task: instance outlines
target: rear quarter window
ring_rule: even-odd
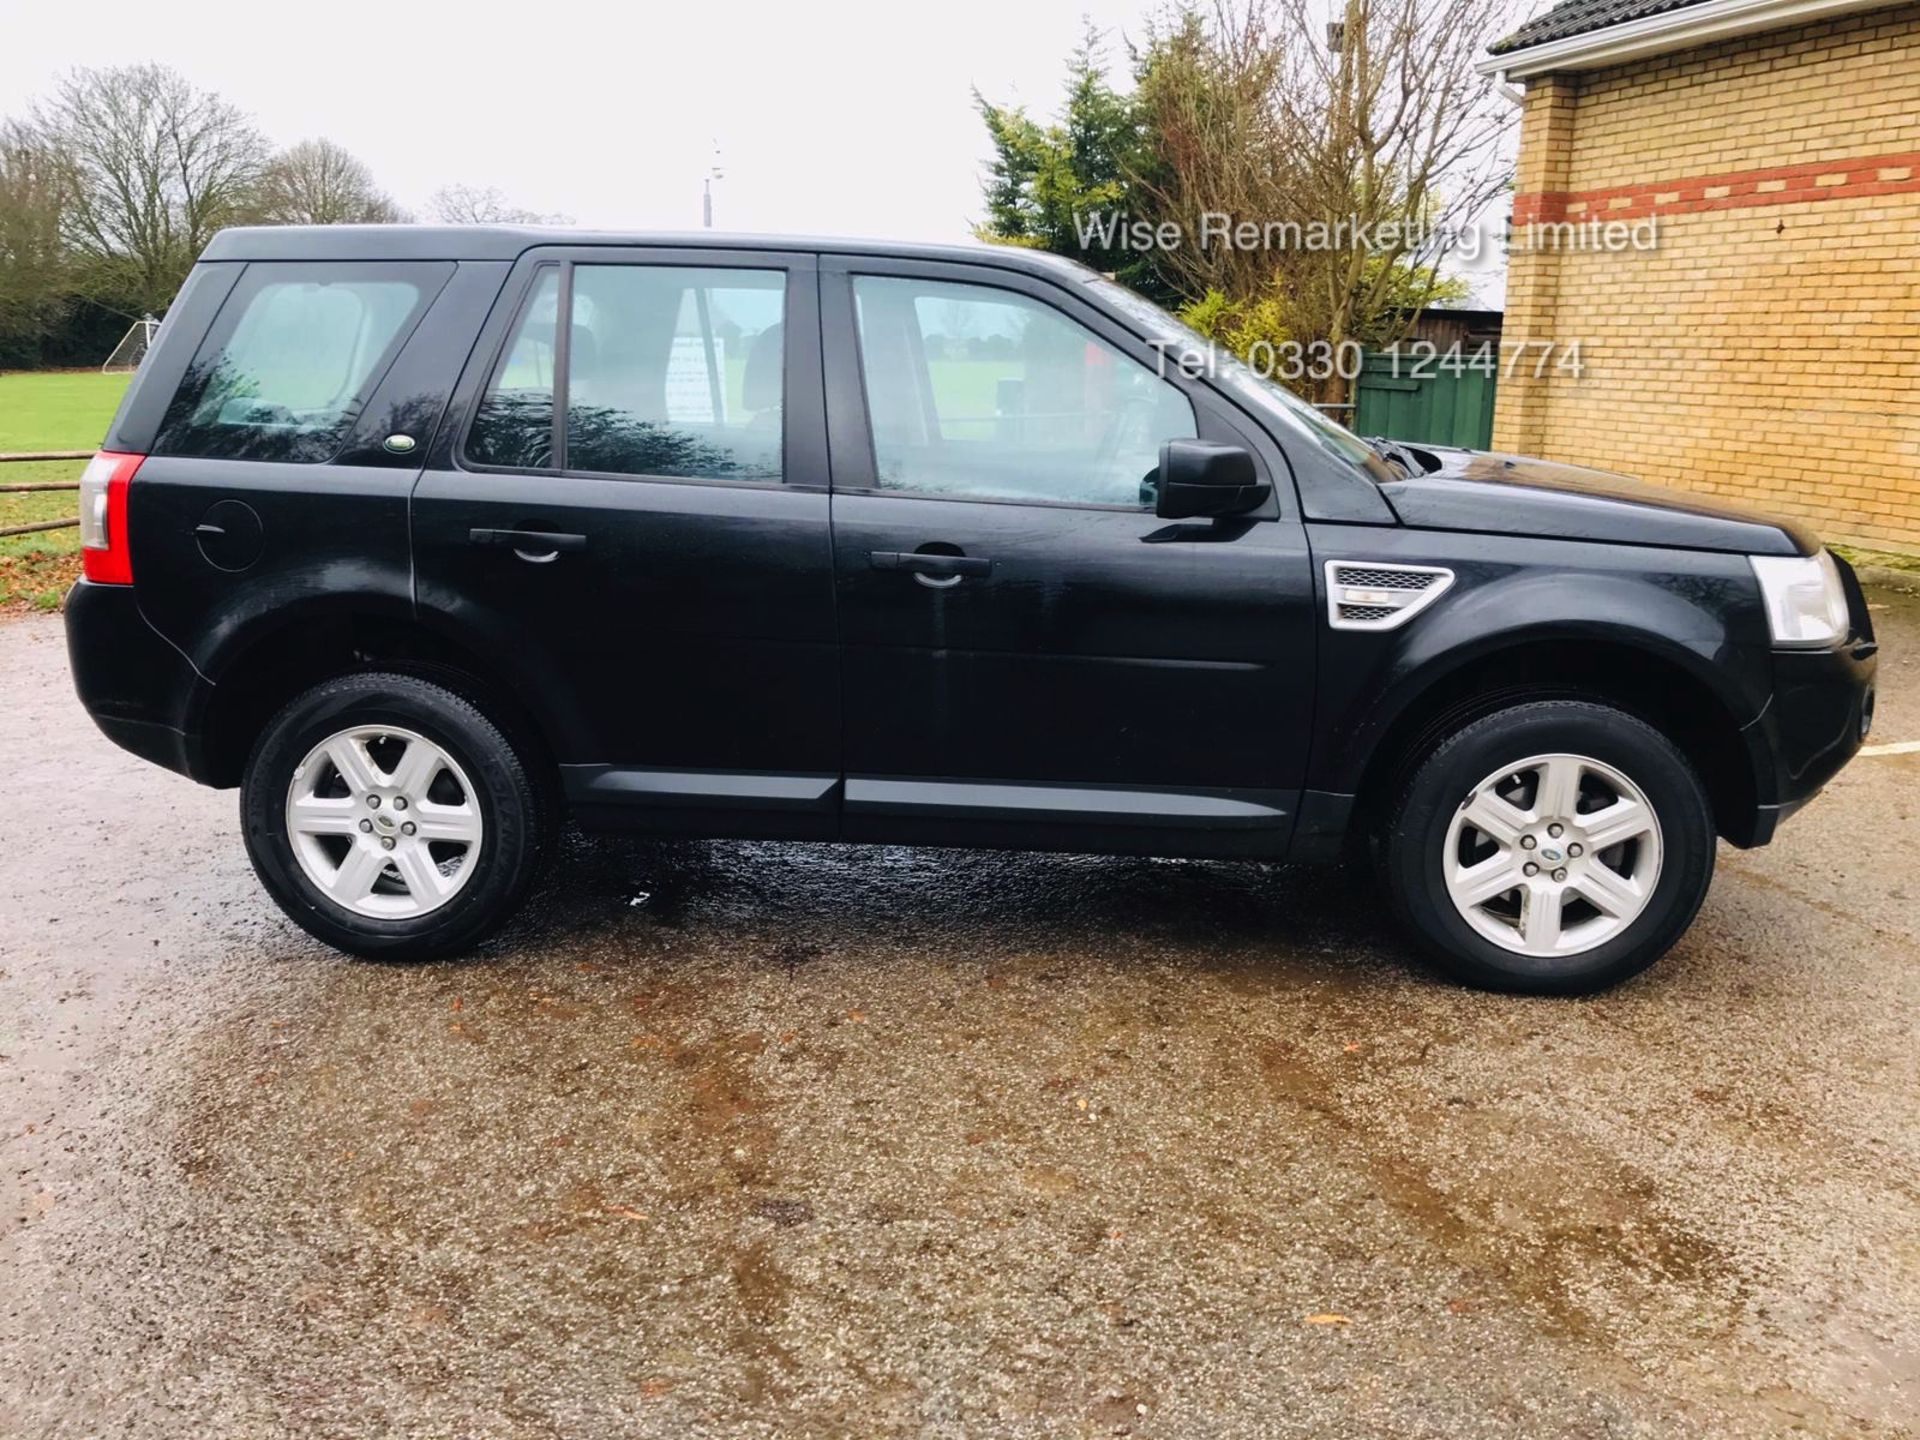
[[[321,464],[338,454],[366,403],[420,317],[453,270],[449,263],[275,263],[250,264],[222,307],[169,406],[153,449],[158,454]]]

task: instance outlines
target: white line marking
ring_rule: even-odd
[[[1864,746],[1858,751],[1859,755],[1868,757],[1920,753],[1920,740],[1903,742]]]

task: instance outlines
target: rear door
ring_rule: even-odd
[[[588,820],[739,834],[831,835],[837,823],[839,716],[814,259],[789,252],[571,247],[534,250],[517,265],[412,498],[413,541],[420,617],[476,649],[511,653],[561,721],[557,743],[570,798]]]
[[[443,261],[269,261],[201,263],[180,296],[115,425],[116,443],[150,452],[129,492],[129,527],[140,605],[149,622],[184,649],[200,674],[219,682],[229,667],[297,613],[311,619],[349,609],[358,616],[404,622],[411,610],[406,500],[420,465],[418,456],[382,448],[379,438],[404,428],[429,432],[447,384],[436,338],[457,330],[462,354],[472,337],[463,313],[487,303],[502,279],[499,267]]]
[[[1062,284],[983,266],[848,257],[824,262],[822,287],[835,486],[834,531],[845,688],[846,835],[1193,853],[1282,854],[1304,776],[1313,692],[1314,602],[1307,548],[1283,458],[1251,423],[1206,387],[1160,370],[1154,350]],[[1265,513],[1218,522],[1163,522],[1153,515],[1153,483],[1162,441],[1193,436],[1246,446],[1277,492]]]

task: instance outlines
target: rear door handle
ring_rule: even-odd
[[[877,570],[895,570],[930,576],[956,579],[967,576],[985,576],[991,573],[994,563],[988,558],[925,552],[894,552],[870,551],[870,566]]]
[[[543,563],[553,560],[562,552],[581,552],[587,548],[587,536],[580,534],[514,529],[472,528],[469,534],[470,543],[477,546],[511,548],[520,558],[536,563]]]

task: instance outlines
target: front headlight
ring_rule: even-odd
[[[1851,626],[1845,589],[1831,554],[1823,550],[1816,556],[1775,557],[1749,556],[1761,590],[1774,646],[1797,648],[1819,648],[1845,640]]]

